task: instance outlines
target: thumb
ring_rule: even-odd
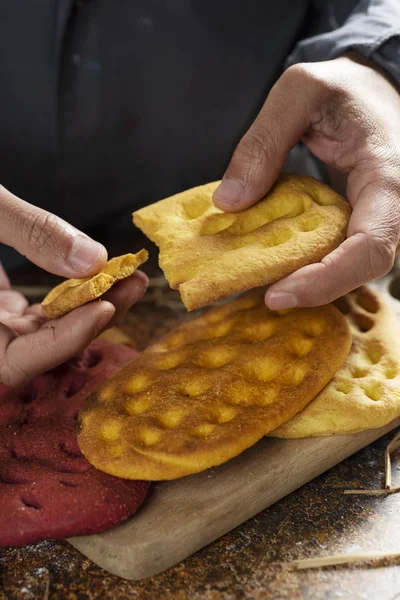
[[[269,190],[275,181],[291,149],[300,139],[310,124],[308,105],[310,97],[304,93],[304,80],[303,86],[299,86],[299,76],[303,77],[302,72],[297,65],[288,69],[280,78],[271,90],[262,109],[251,127],[241,140],[235,151],[221,183],[214,193],[213,199],[216,206],[224,211],[238,211],[249,207],[262,198]]]
[[[87,236],[60,218],[46,211],[27,203],[0,186],[0,242],[12,247],[37,265],[51,272],[61,276],[82,278],[93,274],[99,271],[107,259],[107,253],[104,247]]]

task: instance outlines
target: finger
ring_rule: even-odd
[[[107,260],[107,254],[105,248],[63,220],[48,212],[27,203],[0,186],[0,209],[1,213],[0,226],[0,242],[12,247],[25,256],[34,263],[50,272],[69,278],[74,277],[80,278],[97,273]]]
[[[136,271],[133,275],[126,279],[121,281],[112,287],[110,291],[103,296],[103,299],[108,301],[114,305],[115,309],[115,314],[106,327],[107,328],[114,326],[131,307],[143,296],[147,289],[148,285],[148,278],[142,271]]]
[[[0,288],[1,290],[6,289],[10,289],[11,287],[11,285],[8,277],[0,261]]]
[[[271,90],[264,105],[256,119],[237,147],[222,180],[213,197],[215,205],[223,210],[230,211],[242,210],[254,204],[266,194],[276,179],[290,150],[300,139],[311,123],[310,115],[316,94],[313,87],[306,87],[305,69],[297,64],[285,72]]]
[[[25,315],[30,315],[39,316],[43,317],[43,313],[42,308],[40,303],[35,303],[35,304],[28,306],[25,312]]]
[[[267,291],[265,297],[266,305],[272,310],[296,307],[319,306],[330,302],[367,282],[387,273],[394,263],[395,251],[395,246],[387,245],[387,241],[373,234],[368,235],[360,232],[349,238],[319,263],[306,266],[271,286]]]
[[[0,312],[6,312],[13,315],[19,316],[23,315],[28,306],[28,302],[25,297],[21,294],[19,292],[5,289],[6,290],[0,290]]]
[[[2,322],[19,335],[23,335],[37,331],[46,321],[45,317],[30,315],[25,315],[21,317],[12,317]]]
[[[59,319],[49,321],[45,326],[30,334],[17,337],[15,333],[10,328],[0,324],[0,383],[16,386],[24,383],[38,374],[46,371],[64,362],[84,349],[98,334],[112,317],[115,311],[114,307],[108,302],[101,301],[81,307]]]

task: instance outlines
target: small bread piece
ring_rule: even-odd
[[[216,182],[194,188],[138,210],[133,215],[134,223],[160,248],[159,263],[171,288],[179,290],[184,306],[190,311],[245,290],[277,281],[303,266],[320,260],[340,244],[345,237],[351,210],[349,204],[331,189],[313,177],[283,174],[268,195],[255,205],[239,213],[224,213],[213,205],[212,195],[220,182]]]
[[[95,467],[110,474],[129,479],[162,480],[179,478],[222,463],[237,455],[305,407],[328,382],[343,363],[351,347],[351,334],[343,315],[332,305],[291,311],[278,314],[265,308],[262,291],[256,290],[222,306],[216,307],[195,320],[185,323],[139,355],[86,400],[79,417],[80,428],[78,439],[81,451]]]
[[[148,252],[143,249],[135,254],[127,254],[110,259],[99,273],[89,278],[81,279],[70,279],[63,282],[50,291],[41,304],[44,315],[49,318],[56,318],[68,313],[78,307],[94,300],[101,296],[106,292],[118,281],[128,277],[134,273],[140,265],[147,261],[148,257]]]
[[[400,415],[400,327],[395,314],[378,293],[370,288],[365,286],[341,298],[336,304],[343,312],[350,325],[353,336],[353,344],[352,349],[345,363],[332,380],[303,411],[271,433],[274,437],[296,438],[354,433],[385,426]]]

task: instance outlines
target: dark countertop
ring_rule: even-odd
[[[349,552],[379,551],[400,552],[400,494],[385,497],[343,496],[343,490],[353,487],[381,487],[384,469],[383,456],[385,447],[394,431],[311,482],[180,564],[153,578],[139,582],[129,582],[108,574],[83,556],[66,542],[43,542],[20,549],[0,549],[0,599],[23,599],[27,600],[64,598],[82,600],[98,598],[118,600],[136,598],[143,600],[171,598],[178,600],[256,599],[325,600],[337,599],[366,600],[400,600],[400,559],[395,560],[296,572],[287,563],[294,559]],[[174,293],[155,292],[153,287],[146,302],[141,303],[125,318],[124,329],[134,337],[136,348],[141,349],[153,339],[176,325],[183,315]],[[394,480],[400,483],[399,460],[394,454]]]

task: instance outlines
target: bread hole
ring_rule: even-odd
[[[137,373],[131,377],[131,378],[127,383],[125,387],[125,391],[129,394],[134,394],[145,390],[150,384],[150,378],[148,374],[142,373]]]
[[[368,375],[368,370],[364,368],[357,366],[356,366],[351,369],[351,374],[353,378],[362,378]]]
[[[73,381],[71,383],[64,393],[65,398],[69,398],[74,396],[83,389],[83,388],[86,384],[87,380],[87,377],[83,374],[76,374]]]
[[[324,219],[319,215],[312,215],[304,215],[303,219],[298,223],[298,230],[305,233],[314,231],[324,225]]]
[[[59,480],[59,483],[64,486],[67,487],[71,488],[75,488],[79,487],[79,483],[74,482],[70,481],[63,480]]]
[[[386,366],[384,369],[384,374],[386,379],[394,379],[399,374],[399,370],[396,366],[390,365],[391,366]]]
[[[206,323],[217,323],[221,321],[227,316],[228,312],[226,306],[221,306],[211,310],[207,313],[203,317]]]
[[[10,451],[10,456],[15,459],[19,459],[19,456],[15,448],[12,448]]]
[[[127,413],[132,416],[137,416],[149,409],[154,403],[154,399],[148,394],[143,394],[135,396],[127,401],[124,406]]]
[[[161,427],[166,428],[172,428],[176,427],[180,425],[185,416],[184,411],[177,409],[171,409],[166,412],[160,416],[157,419]]]
[[[382,393],[382,389],[380,383],[378,382],[372,382],[364,387],[364,391],[366,396],[370,399],[374,401],[379,401],[381,398]]]
[[[311,351],[315,343],[313,339],[296,337],[291,340],[290,345],[292,353],[296,356],[299,357],[305,356],[307,354]]]
[[[353,384],[351,382],[347,381],[340,381],[336,383],[335,389],[339,392],[344,393],[342,394],[347,394],[351,392],[353,388]]]
[[[216,345],[216,346],[207,349],[202,351],[194,362],[196,365],[207,368],[219,368],[224,366],[228,364],[234,360],[237,356],[238,351],[234,348]]]
[[[207,392],[210,388],[211,384],[209,380],[192,377],[186,381],[181,384],[180,388],[180,392],[184,395],[190,397],[196,397],[201,395]]]
[[[267,340],[275,334],[279,328],[279,324],[274,320],[267,320],[259,322],[246,324],[240,328],[240,335],[243,339],[254,342]]]
[[[227,401],[232,404],[244,405],[252,401],[250,397],[252,396],[252,389],[250,385],[243,381],[233,381],[229,383],[226,389]]]
[[[212,207],[212,202],[208,198],[199,196],[194,193],[182,203],[182,208],[183,212],[182,216],[188,220],[196,219],[203,215],[208,209]]]
[[[276,377],[280,370],[280,365],[277,360],[271,356],[266,357],[257,357],[251,360],[246,366],[246,370],[249,375],[260,381],[264,381],[265,382],[273,380]]]
[[[78,420],[79,415],[79,411],[76,411],[73,415],[73,420],[76,421]]]
[[[234,307],[236,311],[243,311],[252,309],[258,305],[263,303],[263,296],[258,295],[254,294],[254,295],[244,296],[237,299],[234,303]],[[267,313],[267,309],[266,310]]]
[[[232,319],[230,320],[225,320],[218,323],[214,326],[208,329],[209,335],[206,337],[211,338],[218,338],[226,336],[230,331],[233,325],[233,321]]]
[[[123,454],[124,450],[124,446],[121,444],[112,444],[114,445],[110,445],[108,449],[108,453],[110,457],[116,459],[120,457]]]
[[[172,353],[166,354],[156,359],[155,364],[158,369],[163,370],[167,370],[175,368],[184,361],[185,357],[185,353],[179,352]]]
[[[208,423],[204,423],[199,425],[192,430],[191,435],[195,436],[196,437],[205,438],[212,434],[216,426],[215,424]]]
[[[219,407],[213,407],[214,417],[218,424],[223,424],[231,421],[235,418],[239,411],[237,408],[230,406],[219,406]]]
[[[371,330],[374,325],[374,322],[372,318],[367,315],[359,313],[355,313],[351,314],[351,319],[357,328],[360,332],[365,333]]]
[[[37,391],[32,383],[30,383],[22,388],[20,395],[20,399],[23,404],[29,404],[34,401],[37,397]]]
[[[377,299],[371,295],[367,293],[358,292],[356,295],[356,303],[367,312],[375,314],[379,311],[379,303]]]
[[[381,360],[382,356],[382,349],[380,346],[371,344],[366,347],[365,351],[366,357],[370,362],[372,364],[376,364]]]
[[[236,222],[230,227],[230,233],[237,235],[242,235],[256,230],[271,222],[281,218],[293,218],[300,215],[311,206],[311,201],[287,194],[286,196],[282,197],[270,195],[259,202],[252,207],[247,209],[244,217],[239,212]]]
[[[153,446],[161,440],[162,435],[160,431],[150,428],[142,428],[139,433],[138,439],[141,444],[145,446]]]
[[[186,339],[184,333],[180,331],[177,331],[172,333],[168,335],[165,341],[167,348],[175,348],[182,345],[186,342]]]
[[[24,506],[28,508],[32,508],[35,510],[40,510],[43,508],[42,506],[36,499],[32,498],[21,497],[21,501]]]
[[[308,369],[306,365],[298,364],[299,365],[294,364],[284,371],[281,380],[283,384],[288,385],[298,385],[302,382],[305,377],[307,373]]]
[[[303,326],[303,330],[305,334],[311,337],[317,337],[319,336],[325,331],[326,323],[321,320],[311,318],[310,320],[306,322]]]
[[[334,194],[330,193],[326,193],[324,189],[318,189],[314,188],[313,192],[311,195],[314,202],[322,206],[326,206],[334,204],[336,202],[336,198]]]
[[[119,438],[122,427],[118,421],[114,421],[110,420],[102,425],[101,430],[101,438],[107,442],[111,442],[115,441]]]
[[[268,232],[263,240],[262,240],[260,245],[264,248],[272,248],[281,245],[285,243],[291,239],[294,233],[291,229],[284,230],[280,230],[272,232]]]
[[[211,215],[204,221],[201,227],[200,231],[200,235],[203,236],[213,235],[225,230],[231,226],[236,220],[236,215],[230,214],[224,213],[226,214]]]
[[[349,314],[351,310],[351,306],[349,301],[347,297],[343,296],[334,301],[334,305],[338,308],[343,315],[345,315]]]

